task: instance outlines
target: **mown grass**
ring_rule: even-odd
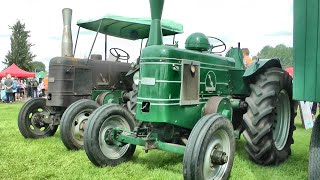
[[[155,150],[148,153],[144,153],[141,148],[137,149],[132,160],[115,167],[111,167],[99,168],[94,166],[87,157],[84,150],[73,152],[66,150],[60,138],[59,130],[54,136],[49,138],[36,140],[24,139],[20,133],[17,126],[17,116],[23,103],[7,104],[0,103],[0,179],[109,179],[170,179],[175,180],[182,179],[182,163],[183,157],[181,155]],[[311,130],[305,130],[302,126],[300,117],[298,116],[295,121],[297,129],[294,133],[294,137],[295,143],[292,147],[292,154],[289,160],[277,167],[265,167],[254,164],[248,158],[243,147],[245,143],[243,137],[237,142],[235,160],[230,179],[235,180],[273,179],[272,180],[283,179],[298,180],[307,179],[308,157],[308,152]]]

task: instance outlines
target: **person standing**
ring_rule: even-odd
[[[27,90],[28,94],[27,97],[32,97],[33,96],[32,93],[32,89],[31,85],[32,81],[31,79],[27,79]]]
[[[243,60],[243,62],[246,69],[252,62],[252,59],[249,55],[250,53],[248,48],[242,48]]]
[[[37,78],[34,78],[31,83],[32,87],[31,86],[32,90],[32,96],[33,98],[38,97],[38,84],[39,84],[37,80],[35,79]]]
[[[3,77],[1,81],[1,94],[0,98],[2,102],[5,102],[6,100],[6,92],[4,83],[6,79],[6,77]]]
[[[20,99],[23,99],[25,96],[25,89],[26,87],[25,80],[22,80],[21,78],[20,83]]]
[[[9,74],[8,73],[7,78],[4,83],[5,84],[6,94],[6,100],[7,98],[6,102],[9,103],[9,102],[12,103],[13,95],[13,80],[11,79],[11,75]]]
[[[11,78],[13,82],[13,88],[12,86],[13,94],[13,101],[16,101],[17,89],[17,82],[15,78]]]
[[[43,79],[39,79],[39,88],[38,88],[41,93],[41,97],[45,97],[45,89]]]

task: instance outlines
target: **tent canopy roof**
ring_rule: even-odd
[[[105,16],[97,18],[86,20],[78,20],[77,25],[81,27],[93,31],[97,31],[99,28],[99,32],[103,34],[112,36],[126,39],[133,40],[148,38],[151,22],[151,18],[134,18],[112,15],[105,15]],[[169,20],[163,19],[161,22],[163,35],[165,36],[178,34],[183,33],[183,25],[179,23]]]
[[[35,77],[35,73],[25,71],[19,68],[19,67],[14,64],[13,64],[4,70],[0,72],[0,77],[8,76],[6,75],[9,74],[13,77],[15,77],[15,76],[19,78]]]

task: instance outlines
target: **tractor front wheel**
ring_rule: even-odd
[[[220,179],[224,180],[228,178],[230,174],[234,159],[235,148],[235,144],[234,131],[231,122],[224,118],[218,114],[209,114],[202,117],[194,127],[188,139],[183,159],[183,171],[184,179]]]
[[[22,106],[22,107],[19,113],[18,118],[18,127],[22,135],[26,138],[31,138],[33,139],[42,138],[54,135],[57,129],[58,125],[51,125],[46,123],[43,119],[43,118],[47,118],[50,114],[50,108],[46,106],[46,99],[42,98],[33,98],[29,100]]]
[[[88,118],[93,111],[99,107],[99,104],[94,101],[87,99],[81,99],[71,104],[66,110],[63,115],[61,119],[60,128],[60,135],[62,140],[64,144],[67,148],[69,150],[78,150],[83,148],[83,141],[84,129],[85,129]]]
[[[243,134],[247,142],[245,148],[250,157],[255,163],[263,165],[276,165],[286,160],[291,153],[291,145],[293,142],[294,120],[295,111],[294,110],[294,102],[292,99],[292,79],[287,72],[279,68],[268,68],[265,72],[256,75],[255,80],[250,84],[251,95],[245,99],[248,105],[248,110],[243,116],[246,128]]]
[[[319,179],[320,175],[320,161],[319,163],[320,155],[320,115],[319,115],[316,120],[313,127],[312,132],[310,144],[309,149],[309,165],[308,169],[309,173],[309,179],[311,180],[315,180]]]
[[[135,151],[136,146],[131,144],[127,144],[122,146],[117,145],[117,143],[107,143],[106,138],[110,136],[110,131],[117,127],[123,129],[122,133],[127,134],[128,131],[133,131],[135,126],[135,120],[131,113],[126,109],[120,105],[112,104],[106,104],[96,109],[91,115],[88,120],[87,128],[85,129],[84,140],[84,148],[87,155],[91,162],[97,166],[103,167],[104,166],[114,166],[127,161],[132,157]]]

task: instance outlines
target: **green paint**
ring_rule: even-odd
[[[183,154],[184,154],[185,148],[185,146],[181,145],[174,144],[170,143],[163,142],[158,140],[154,138],[147,138],[135,137],[128,135],[119,134],[113,139],[116,141],[127,144],[133,144],[141,146],[145,147],[144,148],[144,150],[148,150],[157,149],[163,150],[174,153]],[[115,128],[115,130],[114,134],[118,134],[117,130]]]
[[[245,69],[244,66],[243,59],[243,55],[241,50],[238,49],[240,48],[232,48],[226,53],[226,57],[230,57],[234,59],[235,59],[235,67],[239,69]]]
[[[150,0],[151,17],[152,21],[150,30],[148,42],[147,46],[157,45],[161,45],[162,43],[162,37],[161,22],[161,18],[164,2],[164,0],[160,0],[154,1]]]
[[[136,40],[147,38],[149,34],[151,23],[150,17],[146,18],[136,18],[119,16],[111,15],[106,15],[100,18],[85,20],[79,20],[77,23],[78,26],[91,31],[96,32],[99,27],[101,21],[101,26],[99,32],[103,34],[121,38],[123,39]],[[162,20],[161,23],[162,28],[162,32],[164,36],[173,35],[183,33],[183,25],[179,23],[169,20]]]
[[[233,94],[232,87],[241,87],[238,91],[234,90],[239,94],[246,95],[247,91],[244,85],[242,77],[243,70],[239,69],[236,71],[234,58],[224,57],[212,54],[166,46],[156,46],[149,46],[143,50],[140,65],[140,79],[138,95],[138,102],[136,115],[136,119],[140,121],[153,122],[164,122],[177,125],[183,127],[192,129],[195,124],[201,117],[201,110],[208,98],[212,96],[228,96]],[[182,85],[182,65],[186,60],[200,63],[199,103],[187,106],[181,106],[181,95],[180,93]],[[142,112],[141,110],[143,102],[150,102],[151,104],[149,112]],[[214,87],[214,92],[208,86],[208,76],[209,74]],[[151,79],[154,81],[151,85],[143,81],[146,79]],[[178,67],[178,70],[174,70],[174,67]],[[193,88],[192,83],[189,88]]]
[[[185,148],[185,146],[169,143],[161,142],[162,141],[157,141],[157,145],[158,149],[164,150],[169,152],[181,154],[184,154]]]
[[[223,98],[220,102],[218,106],[217,114],[218,113],[220,114],[224,117],[231,121],[232,121],[232,105],[229,99],[227,98]]]
[[[257,61],[250,64],[243,75],[244,78],[248,78],[250,77],[260,70],[271,67],[281,67],[280,61],[277,59],[261,59]]]
[[[100,95],[101,93],[108,92],[111,94],[109,95],[107,95],[104,99],[104,104],[111,103],[115,103],[117,104],[122,102],[122,97],[124,92],[121,90],[92,90],[91,97],[91,99],[95,101],[99,94]]]
[[[208,51],[210,47],[209,41],[207,37],[202,33],[197,32],[192,34],[186,39],[185,46],[186,49],[200,51]]]
[[[320,100],[320,47],[319,49],[320,43],[320,20],[319,22],[320,17],[319,10],[320,4],[318,0],[310,0],[306,1],[294,0],[294,27],[293,36],[294,58],[294,67],[293,90],[294,99],[299,100],[315,101],[319,102]]]
[[[238,108],[240,104],[240,99],[230,99],[230,101],[232,108]]]
[[[111,92],[111,90],[92,90],[91,97],[91,99],[95,101],[98,95],[104,92]]]
[[[247,86],[246,81],[245,83],[244,78],[238,78],[243,76],[245,70],[240,69],[237,69],[233,70],[229,70],[230,76],[230,80],[229,84],[231,91],[231,93],[230,94],[242,96],[248,96],[250,95],[249,88]]]

